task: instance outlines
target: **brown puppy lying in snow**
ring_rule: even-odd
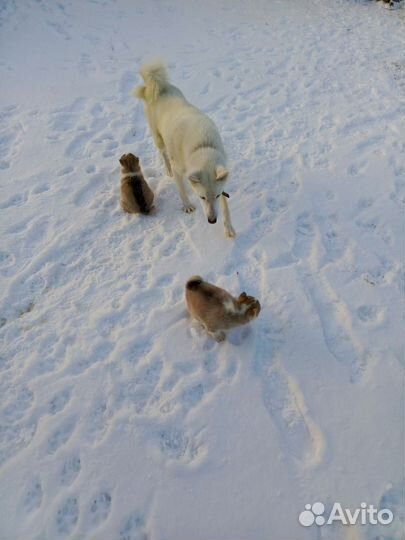
[[[148,214],[153,206],[154,195],[144,178],[139,163],[139,159],[131,153],[122,155],[119,161],[121,165],[121,206],[124,211],[130,213],[139,213]]]
[[[259,301],[243,292],[237,299],[223,289],[204,281],[202,277],[198,276],[193,276],[186,282],[185,293],[187,306],[188,310],[192,317],[199,321],[211,336],[218,341],[222,341],[226,338],[224,331],[240,325],[248,323],[259,315],[261,308]]]

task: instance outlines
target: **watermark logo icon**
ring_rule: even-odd
[[[304,511],[300,513],[299,518],[298,518],[301,525],[308,527],[315,523],[319,526],[324,525],[326,521],[322,514],[325,512],[325,505],[321,502],[316,502],[313,504],[306,504]]]
[[[334,503],[330,511],[328,516],[325,516],[325,505],[321,502],[305,505],[305,510],[300,513],[298,519],[299,523],[305,527],[309,527],[313,525],[321,526],[335,523],[339,523],[343,525],[354,525],[357,523],[364,525],[368,524],[373,525],[388,525],[393,522],[394,517],[393,513],[390,509],[384,508],[379,510],[372,505],[368,505],[363,502],[359,508],[352,510],[348,508],[343,508],[340,503]]]

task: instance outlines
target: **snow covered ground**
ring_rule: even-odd
[[[0,204],[1,236],[0,259],[0,539],[173,540],[257,540],[404,539],[404,472],[403,211],[405,195],[405,10],[387,11],[374,2],[350,0],[135,0],[20,0],[0,4]],[[208,225],[199,207],[193,215],[183,215],[174,183],[165,176],[147,128],[141,104],[130,96],[142,61],[158,56],[166,59],[171,80],[217,123],[227,148],[232,175],[228,185],[233,222],[238,235],[234,242],[223,238],[222,224]],[[184,281],[195,272],[237,294],[243,289],[261,299],[262,314],[251,326],[230,333],[227,343],[215,344],[187,319],[183,298]],[[300,526],[297,515],[314,501],[357,508],[361,502],[391,509],[396,516],[391,526]],[[119,208],[118,157],[129,150],[138,155],[156,198],[157,213],[143,218],[124,215]]]

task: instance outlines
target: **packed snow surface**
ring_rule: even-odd
[[[0,264],[0,540],[265,540],[404,539],[404,472],[403,213],[405,191],[405,10],[387,11],[375,2],[351,0],[142,0],[98,1],[8,0],[0,5],[0,209],[1,231]],[[142,104],[130,96],[143,62],[157,57],[165,59],[171,81],[216,122],[227,150],[231,174],[227,187],[236,240],[225,239],[221,223],[209,225],[199,205],[194,214],[184,215],[174,182],[166,176],[144,118]],[[230,332],[225,343],[216,344],[188,319],[183,296],[184,281],[196,273],[238,295],[243,290],[261,300],[262,313],[251,325]],[[354,510],[363,502],[392,510],[396,518],[389,526],[300,526],[298,516],[308,503],[321,502],[328,508],[337,501]],[[119,207],[119,157],[126,152],[136,153],[156,197],[156,212],[148,217],[126,216]]]

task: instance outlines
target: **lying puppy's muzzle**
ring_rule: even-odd
[[[217,222],[217,218],[208,218],[208,222],[211,224],[215,224]]]

